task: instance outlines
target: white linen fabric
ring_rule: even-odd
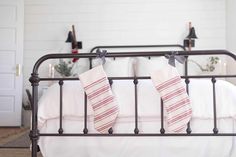
[[[185,156],[198,157],[232,157],[236,156],[236,142],[235,137],[137,137],[47,137],[39,137],[39,146],[44,157],[73,157],[77,156],[86,157],[118,157],[122,156],[139,157],[151,157],[155,156],[162,157],[181,157]],[[212,84],[210,80],[200,80],[190,79],[190,97],[193,112],[191,122],[191,127],[193,132],[199,132],[206,133],[212,132],[213,126],[213,113]],[[138,87],[139,126],[140,132],[150,133],[159,132],[160,128],[160,95],[156,92],[151,80],[139,80]],[[82,133],[84,125],[83,121],[84,103],[84,92],[79,81],[69,81],[64,83],[63,88],[63,127],[64,133]],[[113,129],[115,133],[133,133],[134,129],[134,88],[132,80],[114,81],[112,89],[119,103],[119,114]],[[236,113],[236,87],[228,82],[219,79],[216,83],[216,91],[218,126],[220,133],[225,132],[231,133],[236,131],[235,127],[236,125],[235,117]],[[40,133],[57,133],[59,126],[59,88],[58,84],[54,84],[49,88],[41,98],[39,102],[39,108],[38,113]],[[88,127],[89,133],[97,132],[94,127],[93,120],[93,111],[91,105],[88,103]]]
[[[190,79],[189,93],[192,109],[192,117],[199,118],[208,118],[208,119],[213,117],[213,98],[212,85],[211,80],[199,79]],[[80,81],[65,81],[63,88],[63,117],[71,117],[78,118],[83,117],[84,111],[84,91],[81,85]],[[156,91],[151,80],[139,80],[138,87],[138,100],[139,116],[160,116],[160,96]],[[221,118],[226,117],[232,117],[236,118],[236,86],[228,82],[219,79],[216,83],[216,95],[217,117]],[[113,81],[112,89],[115,96],[119,104],[119,117],[127,117],[134,116],[134,88],[132,80],[121,80],[117,81]],[[43,126],[47,120],[59,117],[59,84],[54,84],[47,90],[41,98],[39,102],[38,115],[39,123],[39,127]],[[92,105],[88,104],[88,115],[91,116],[93,115]]]
[[[133,59],[129,57],[124,57],[126,58],[116,58],[115,60],[111,58],[106,58],[106,61],[104,65],[103,66],[105,72],[108,77],[130,77],[134,76],[133,65]],[[93,67],[94,67],[98,66],[102,64],[102,60],[99,58],[95,59],[93,59],[92,62]]]
[[[139,57],[135,58],[134,68],[135,70],[134,72],[136,76],[150,76],[150,74],[154,71],[161,69],[169,65],[168,63],[168,59],[162,56],[163,57],[151,57],[151,59],[150,59],[143,57]],[[184,65],[179,63],[180,62],[176,61],[176,68],[177,68],[180,75],[183,75],[184,73]]]
[[[236,142],[235,137],[44,137],[39,137],[39,143],[40,149],[44,157],[73,157],[77,156],[84,157],[142,157],[187,157],[185,156],[194,157],[236,157]],[[140,132],[152,133],[159,132],[160,127],[159,118],[155,117],[151,117],[149,118],[139,118],[139,126]],[[209,119],[204,120],[195,118],[191,120],[191,125],[193,132],[212,132],[213,125],[213,121]],[[65,118],[63,121],[63,128],[65,133],[82,133],[83,127],[83,119],[76,120]],[[115,132],[126,132],[133,133],[134,127],[134,118],[117,118],[117,125],[113,128]],[[231,118],[220,118],[218,121],[218,125],[220,132],[235,132],[236,121]],[[59,126],[59,119],[50,119],[46,123],[40,131],[42,133],[57,133]],[[89,132],[95,132],[93,125],[93,119],[90,117],[88,125]]]
[[[88,69],[89,71],[89,64],[88,59],[82,58],[81,58],[78,60],[74,63],[73,62],[73,66],[71,70],[72,76],[77,76],[77,75],[87,71]]]

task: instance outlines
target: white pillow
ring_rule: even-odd
[[[80,74],[89,70],[89,61],[88,59],[80,58],[79,60],[75,62],[71,71],[73,77],[74,76],[78,76]]]
[[[103,67],[108,77],[132,77],[134,76],[133,63],[133,59],[132,59],[128,57],[124,58],[116,58],[115,60],[112,58],[106,58],[106,61]],[[101,59],[99,58],[95,59],[93,59],[92,63],[93,67],[100,65],[101,65]]]
[[[153,57],[150,59],[143,57],[139,57],[137,58],[136,59],[135,64],[134,68],[135,67],[134,71],[135,75],[139,77],[144,76],[150,76],[150,74],[151,72],[156,70],[161,69],[168,65],[168,59],[167,59],[164,57]],[[176,67],[180,75],[184,74],[184,65],[181,64],[176,61]]]

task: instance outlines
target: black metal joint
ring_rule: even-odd
[[[213,129],[214,134],[218,134],[218,129],[216,128]]]
[[[165,134],[165,129],[163,128],[161,128],[160,131],[161,134]]]
[[[191,134],[192,131],[190,127],[189,126],[186,130],[187,134]]]
[[[113,134],[113,129],[111,127],[108,131],[109,134]]]
[[[61,128],[59,128],[58,132],[59,134],[63,134],[63,129]]]
[[[133,82],[136,86],[138,83],[138,79],[136,77]]]
[[[109,81],[110,87],[113,83],[113,80],[111,79],[109,79]]]
[[[37,73],[32,73],[30,79],[29,77],[29,81],[30,81],[32,86],[38,86],[40,81],[40,78],[39,78]]]
[[[211,81],[213,82],[211,83],[216,83],[216,81],[215,77],[212,77]]]
[[[84,128],[83,131],[84,134],[88,134],[88,129],[86,128]]]
[[[186,84],[189,84],[190,82],[189,78],[186,78],[185,81]]]
[[[39,130],[31,130],[29,134],[30,139],[33,140],[38,140],[39,138]]]
[[[134,131],[135,134],[139,134],[139,129],[137,128],[135,128]]]
[[[63,80],[59,80],[59,84],[61,87],[64,83]]]

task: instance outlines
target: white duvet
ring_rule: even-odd
[[[191,103],[193,110],[193,118],[213,118],[213,91],[212,84],[210,80],[200,79],[191,79],[189,88],[189,92]],[[72,118],[74,119],[83,117],[84,113],[84,92],[79,81],[65,81],[63,88],[63,118]],[[151,80],[139,80],[138,87],[138,110],[139,116],[143,117],[147,117],[160,116],[160,97],[158,93],[155,89]],[[236,86],[228,82],[219,79],[216,83],[216,95],[217,117],[221,118],[224,117],[236,117]],[[132,80],[121,80],[113,82],[112,89],[118,101],[120,111],[119,113],[119,117],[130,117],[134,116],[134,86]],[[39,120],[39,126],[41,127],[47,120],[59,117],[59,84],[54,84],[49,88],[41,98],[39,102],[38,116]],[[91,116],[94,114],[92,108],[88,103],[88,115]]]
[[[185,156],[198,157],[235,157],[236,143],[235,137],[40,137],[39,142],[40,149],[44,157],[73,157],[77,156],[84,157],[120,157],[124,156],[137,157],[152,157],[156,156],[161,157],[181,157]],[[213,126],[213,111],[212,84],[210,80],[197,80],[191,79],[190,86],[190,97],[193,110],[193,116],[191,122],[191,127],[194,132],[201,132],[208,133],[212,132]],[[151,80],[140,80],[138,84],[139,130],[142,132],[150,133],[159,132],[160,128],[160,98],[158,93],[153,86]],[[82,133],[83,129],[84,93],[79,81],[70,81],[63,84],[63,128],[65,133]],[[216,84],[216,96],[218,124],[219,132],[225,132],[229,133],[236,132],[236,119],[236,87],[226,81],[218,80]],[[119,116],[114,127],[114,132],[123,133],[133,133],[134,127],[134,90],[133,81],[114,81],[112,88],[116,96],[119,103],[120,111]],[[41,98],[39,102],[39,108],[38,112],[40,133],[57,133],[59,126],[59,85],[54,83]],[[93,127],[93,112],[91,107],[88,103],[88,128],[90,133],[96,131]]]

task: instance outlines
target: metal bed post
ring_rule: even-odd
[[[39,138],[38,121],[37,112],[38,114],[38,89],[40,78],[39,80],[38,74],[37,72],[33,72],[29,80],[31,83],[32,88],[32,92],[33,100],[32,98],[33,103],[32,108],[32,128],[29,134],[30,140],[31,138],[32,146],[32,153],[31,151],[32,157],[37,157],[37,153],[38,147],[37,143]]]

